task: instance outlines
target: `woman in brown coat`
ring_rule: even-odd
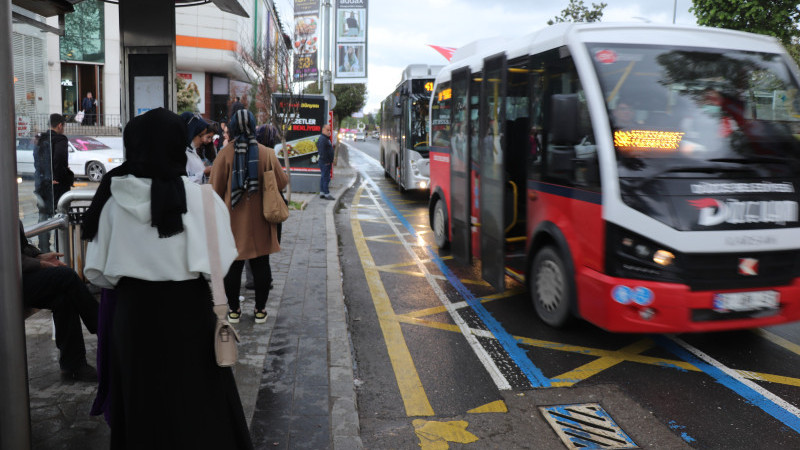
[[[271,166],[275,174],[279,191],[288,184],[288,178],[273,150],[257,143],[255,135],[255,118],[248,110],[238,110],[228,125],[231,141],[217,155],[211,172],[210,183],[229,208],[232,228],[239,256],[231,266],[224,280],[225,289],[230,311],[228,315],[229,322],[238,324],[241,313],[239,300],[242,272],[245,261],[249,260],[254,275],[255,299],[255,323],[265,323],[267,316],[265,307],[268,298],[271,275],[269,254],[280,251],[276,226],[265,220],[262,209],[262,193],[263,173]]]

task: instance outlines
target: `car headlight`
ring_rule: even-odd
[[[609,275],[626,278],[643,279],[661,281],[678,281],[680,269],[679,258],[673,250],[666,248],[652,240],[610,223],[606,224],[606,270]]]
[[[124,158],[108,158],[108,162],[111,163],[115,163],[120,164],[124,162]]]

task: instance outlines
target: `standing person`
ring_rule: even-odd
[[[329,188],[334,152],[331,141],[331,125],[325,124],[322,129],[322,133],[317,140],[317,148],[319,156],[318,162],[321,174],[320,187],[320,198],[330,200],[334,199],[329,192]]]
[[[92,92],[87,92],[86,97],[84,97],[81,103],[81,108],[84,112],[84,117],[81,125],[94,125],[95,123],[96,111],[97,103],[95,99],[93,99]]]
[[[229,140],[228,129],[227,124],[224,120],[219,123],[219,128],[220,132],[218,137],[215,143],[217,151],[217,153],[228,144]]]
[[[59,362],[62,380],[77,381],[97,381],[97,371],[86,362],[86,352],[81,325],[81,320],[92,334],[97,334],[98,312],[98,303],[74,270],[58,259],[62,253],[42,253],[29,243],[25,236],[23,225],[19,221],[22,270],[23,304],[30,308],[43,308],[52,310],[55,331],[56,345],[60,352]]]
[[[271,124],[264,124],[266,125],[261,125],[256,128],[256,139],[258,143],[274,151],[274,147],[278,136],[278,131],[277,127]],[[254,290],[255,286],[252,273],[249,262],[245,262],[245,275],[246,277],[245,288],[249,290]],[[280,245],[282,230],[282,223],[276,224],[277,232],[277,240]],[[272,279],[271,266],[268,277],[269,279],[269,289],[272,290]],[[281,193],[281,197],[288,207],[288,202],[285,197],[282,190]]]
[[[211,171],[211,167],[205,164],[200,154],[201,148],[206,140],[208,135],[212,134],[209,128],[209,124],[198,114],[194,114],[190,112],[184,112],[180,116],[186,124],[187,134],[186,155],[187,153],[186,173],[190,180],[198,184],[202,184],[206,182]]]
[[[246,260],[250,263],[254,278],[255,296],[255,320],[256,324],[265,323],[267,318],[266,305],[269,293],[269,281],[271,274],[268,255],[280,251],[276,225],[267,222],[263,215],[262,193],[263,173],[271,166],[276,178],[278,189],[282,190],[288,183],[288,179],[274,151],[257,143],[255,135],[255,119],[252,113],[244,109],[238,111],[229,124],[232,142],[220,151],[213,166],[210,182],[215,190],[224,200],[230,211],[231,223],[238,253],[238,257],[225,277],[225,289],[230,310],[228,318],[230,323],[238,323],[241,316],[239,297],[243,267]]]
[[[179,116],[163,108],[157,108],[130,120],[122,134],[128,159],[122,164],[105,175],[84,218],[83,238],[89,240],[84,273],[97,286],[115,289],[116,301],[110,332],[110,420],[112,449],[175,448],[230,449],[253,449],[232,369],[216,365],[212,338],[216,322],[208,279],[210,270],[203,208],[215,208],[221,265],[224,272],[237,256],[227,208],[216,195],[213,204],[204,204],[200,187],[184,176],[186,164],[186,126]]]
[[[242,109],[245,109],[245,106],[241,103],[240,98],[241,97],[236,96],[232,105],[231,104],[231,109],[229,117],[233,118],[235,116],[236,112]]]
[[[39,210],[39,223],[53,216],[58,202],[62,195],[70,190],[74,182],[74,173],[69,169],[68,158],[69,154],[67,137],[63,134],[66,120],[63,115],[56,113],[50,115],[50,129],[40,135],[34,155],[35,179],[35,187],[34,191],[37,196],[37,206]],[[39,248],[44,253],[48,253],[50,249],[50,240],[51,232],[46,232],[39,236]]]
[[[212,165],[216,157],[218,150],[214,142],[214,138],[219,134],[219,125],[215,122],[211,121],[209,124],[208,130],[203,136],[202,144],[197,153],[207,167]]]
[[[360,27],[358,22],[355,16],[354,12],[350,12],[350,17],[346,18],[345,23],[347,28],[346,32],[348,36],[358,36],[360,31]]]

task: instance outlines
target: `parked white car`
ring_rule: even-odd
[[[70,169],[74,172],[76,177],[86,178],[94,182],[99,182],[106,172],[121,165],[124,160],[122,137],[94,137],[80,136],[68,136],[69,146],[69,155],[68,160]],[[35,142],[34,137],[16,138],[17,174],[22,175],[34,175],[33,153]]]

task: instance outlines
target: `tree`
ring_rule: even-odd
[[[592,10],[585,6],[583,0],[570,0],[569,5],[560,13],[562,14],[548,21],[548,25],[553,25],[554,23],[571,22],[598,22],[601,20],[603,13],[603,9],[608,5],[605,3],[598,4],[592,3]]]
[[[186,88],[186,81],[180,77],[176,77],[175,81],[177,102],[177,110],[179,114],[186,111],[194,112],[193,108],[194,104],[191,94]]]
[[[800,49],[797,44],[800,39],[800,31],[795,25],[800,19],[800,11],[797,0],[740,0],[736,1],[722,0],[693,0],[693,5],[689,10],[695,14],[699,25],[745,31],[773,36],[782,42],[794,59],[800,63]]]

